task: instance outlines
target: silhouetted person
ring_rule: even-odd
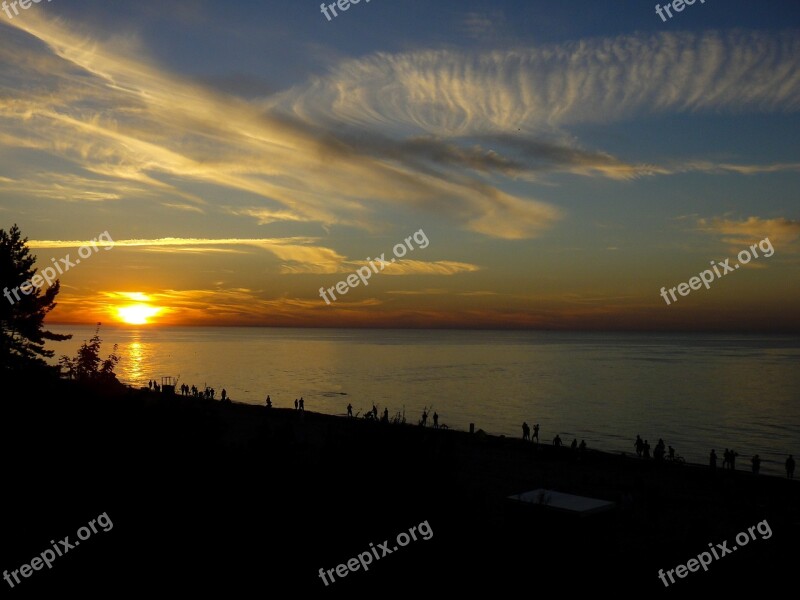
[[[534,425],[532,438],[535,439],[538,444],[539,440],[539,425],[538,423]]]
[[[730,453],[729,449],[725,448],[723,455],[722,469],[724,470],[729,467],[730,459]]]
[[[388,423],[389,421],[389,417],[388,408],[385,407],[383,415],[381,421],[384,423]],[[435,417],[435,422],[436,420],[436,415]]]
[[[654,457],[656,461],[663,461],[665,449],[663,439],[659,439],[659,440],[654,451]]]
[[[299,409],[300,411],[304,411],[304,400],[302,396],[299,401]]]
[[[571,442],[571,447],[570,447],[573,452],[576,451],[578,445],[577,440],[578,439],[574,438],[572,444]]]
[[[151,391],[152,391],[153,387],[153,381],[151,380],[149,380],[148,384]]]
[[[347,416],[349,417],[353,417],[352,409],[352,405],[350,402],[347,407]]]
[[[585,440],[582,440],[579,446],[579,451],[581,456],[585,455],[585,454],[587,447]]]
[[[758,454],[754,455],[751,460],[752,464],[752,470],[754,475],[758,475],[759,473],[761,460]]]
[[[421,422],[422,427],[426,426],[427,418],[427,411],[425,408],[423,411]]]
[[[433,417],[433,425],[434,429],[438,429],[439,428],[438,419],[439,419],[438,414],[437,412],[434,412]]]
[[[270,397],[268,394],[266,401],[266,407],[268,408],[272,408],[272,402]]]
[[[740,454],[736,453],[732,448],[730,451],[729,460],[730,468],[731,470],[735,470],[735,463],[736,457]]]
[[[793,458],[793,455],[789,455],[785,463],[786,472],[789,479],[793,479],[794,472],[795,468],[795,462]]]
[[[556,447],[562,447],[562,441],[559,434],[557,434],[553,440],[553,445]]]
[[[227,393],[225,388],[223,388],[221,394],[221,401],[224,402],[226,401],[227,397]]]
[[[675,457],[675,452],[674,448],[670,445],[668,448],[669,452],[669,457],[670,461],[674,461]]]
[[[373,404],[372,411],[373,419],[377,420],[378,415],[378,411],[377,407]]]
[[[527,422],[523,422],[522,427],[523,435],[522,437],[523,441],[530,440],[530,428]]]
[[[646,460],[651,458],[649,441],[645,439],[643,447],[643,456]]]
[[[715,452],[715,449],[712,449],[709,460],[709,465],[712,471],[715,471],[717,466],[717,456]]]
[[[295,399],[294,403],[295,409],[296,410],[298,410],[299,405],[298,400],[299,399]]]
[[[635,445],[636,452],[637,456],[642,457],[643,452],[644,448],[644,443],[639,434],[637,434],[637,437],[634,445]]]

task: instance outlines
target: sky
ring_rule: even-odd
[[[662,331],[800,331],[800,211],[800,3],[705,0],[660,17],[651,2],[629,0],[568,2],[367,0],[322,12],[319,1],[45,0],[0,11],[0,229],[18,223],[42,269],[61,264],[59,304],[47,319],[52,323],[362,327],[418,327]]]

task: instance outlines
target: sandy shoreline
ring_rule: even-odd
[[[435,571],[438,589],[528,589],[531,577],[540,591],[561,589],[573,572],[588,576],[570,582],[576,590],[605,585],[621,591],[668,592],[656,574],[684,563],[708,547],[766,519],[775,535],[674,584],[683,588],[736,588],[787,575],[799,536],[800,487],[797,482],[740,471],[711,473],[707,466],[663,464],[591,450],[580,456],[570,450],[476,433],[388,424],[316,413],[159,395],[130,389],[118,394],[90,393],[68,384],[41,382],[36,390],[20,388],[3,404],[3,451],[14,466],[14,491],[6,517],[3,569],[23,562],[39,545],[80,525],[86,513],[108,512],[116,528],[74,559],[78,567],[55,569],[24,582],[29,589],[113,586],[124,580],[149,590],[157,578],[191,587],[239,585],[248,590],[268,582],[286,582],[310,593],[372,591],[388,586],[412,590]],[[426,520],[434,533],[430,540],[415,542],[365,572],[354,573],[330,586],[323,585],[317,570],[334,568],[370,546]],[[540,488],[614,502],[617,507],[605,516],[582,518],[516,505],[508,496]],[[145,555],[150,566],[145,573],[137,565]]]

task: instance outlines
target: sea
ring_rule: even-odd
[[[231,327],[101,327],[103,358],[117,345],[121,359],[116,370],[120,381],[140,388],[168,376],[201,389],[214,387],[218,399],[223,388],[234,401],[262,406],[269,394],[275,407],[294,407],[294,400],[303,397],[306,410],[344,416],[348,403],[360,417],[375,405],[381,415],[386,407],[391,416],[404,416],[407,423],[418,424],[424,411],[439,414],[439,423],[458,430],[483,430],[489,434],[522,437],[522,421],[540,426],[540,442],[550,444],[557,433],[568,447],[574,438],[602,451],[633,453],[637,433],[654,448],[660,437],[688,462],[707,464],[712,447],[721,463],[726,447],[738,451],[737,470],[750,470],[752,455],[760,455],[762,473],[785,476],[784,463],[788,454],[800,455],[800,336],[713,334],[587,333],[520,331],[326,329]],[[94,326],[49,325],[50,331],[73,334],[73,340],[48,344],[56,353],[53,362],[62,354],[74,355],[80,344],[94,335]]]

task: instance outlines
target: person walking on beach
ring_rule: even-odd
[[[642,455],[644,447],[644,443],[639,434],[637,434],[637,436],[634,446],[635,444],[636,453],[638,457],[642,457]]]
[[[586,452],[587,446],[585,442],[585,440],[582,440],[579,446],[579,451],[581,456],[584,456]]]
[[[433,425],[434,429],[438,429],[439,427],[438,421],[439,417],[437,412],[434,412],[433,417]]]
[[[562,441],[559,434],[557,434],[553,440],[553,445],[558,448],[562,447]]]
[[[347,410],[347,416],[349,417],[353,417],[352,408],[352,404],[350,403],[348,403]]]
[[[531,438],[536,440],[537,444],[539,443],[539,425],[538,423],[534,425],[533,432],[533,438]]]
[[[646,460],[651,458],[649,441],[645,439],[643,447],[643,456]]]
[[[785,467],[787,474],[787,478],[793,479],[794,472],[795,468],[795,460],[793,459],[793,455],[789,455],[789,456],[785,462]]]
[[[716,471],[717,463],[717,456],[715,452],[715,449],[712,449],[709,460],[709,465],[713,473],[714,472]]]
[[[572,442],[570,447],[572,452],[574,453],[577,449],[578,445],[577,440],[575,437]]]
[[[227,393],[225,388],[223,388],[221,394],[221,401],[224,402],[226,401],[227,397]]]
[[[730,468],[733,472],[735,469],[735,463],[736,457],[740,454],[736,453],[733,449],[730,450],[729,461]]]
[[[388,409],[389,408],[385,407],[383,415],[381,421],[383,423],[388,423],[389,421],[389,416]]]
[[[751,460],[752,464],[752,470],[754,475],[758,475],[759,473],[761,460],[758,454],[754,455]]]
[[[151,380],[149,380],[148,384],[149,386],[149,388],[152,392],[153,385],[153,381]]]
[[[299,401],[299,410],[304,412],[304,400],[302,396]]]
[[[427,409],[424,409],[423,412],[421,421],[421,425],[424,427],[426,426],[427,418]]]
[[[269,394],[266,399],[266,407],[268,408],[272,408],[272,404],[271,399]]]
[[[373,419],[376,420],[377,420],[378,416],[378,410],[375,404],[374,403],[372,409]]]
[[[299,405],[298,403],[298,399],[295,399],[294,403],[295,409],[296,410],[298,410]]]
[[[522,425],[523,436],[522,437],[523,441],[530,440],[530,428],[528,424],[524,421]]]
[[[663,439],[659,439],[659,440],[654,451],[654,457],[656,461],[663,461],[665,450]]]
[[[722,469],[724,470],[729,466],[730,460],[730,453],[729,449],[726,448],[723,455]]]

